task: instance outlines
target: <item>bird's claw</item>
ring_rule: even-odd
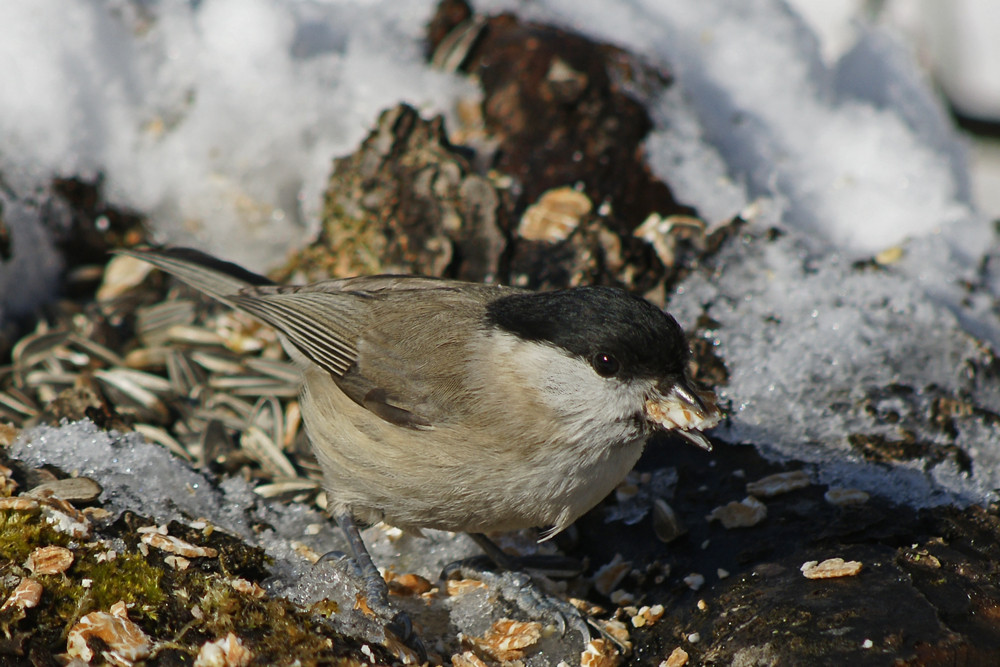
[[[380,622],[386,637],[386,646],[390,648],[395,639],[416,655],[418,665],[427,662],[427,652],[419,636],[414,630],[413,623],[409,615],[404,611],[396,609],[388,602],[387,589],[384,584],[384,580],[379,579],[382,585],[370,580],[365,581],[364,603],[365,611]]]
[[[560,635],[565,635],[568,630],[576,631],[586,643],[591,637],[590,629],[587,621],[579,609],[565,601],[540,589],[528,574],[522,572],[510,571],[496,572],[470,567],[468,560],[458,562],[447,567],[446,572],[452,577],[459,576],[463,578],[479,580],[502,597],[515,605],[530,618],[550,623],[555,626]]]
[[[428,660],[426,650],[419,636],[414,632],[412,620],[404,611],[394,609],[388,599],[388,586],[375,569],[374,574],[368,571],[355,559],[340,551],[333,551],[323,554],[317,562],[331,562],[350,567],[354,574],[363,580],[363,592],[358,593],[358,605],[364,613],[380,621],[388,640],[390,635],[416,654],[418,663],[422,664]]]
[[[379,576],[375,578],[365,578],[365,586],[366,604],[371,613],[382,622],[384,630],[395,637],[405,645],[417,653],[422,662],[426,662],[426,651],[419,637],[414,631],[412,621],[407,613],[392,606],[388,600],[388,587],[383,578]]]
[[[385,629],[393,634],[403,642],[409,641],[413,636],[413,627],[412,622],[408,615],[403,611],[399,611],[393,615],[391,619],[385,623]]]
[[[384,628],[387,634],[391,634],[401,641],[404,645],[415,653],[419,664],[425,664],[428,658],[426,649],[423,644],[420,638],[413,630],[412,622],[408,614],[402,611],[398,611],[393,615],[391,619],[384,623]]]

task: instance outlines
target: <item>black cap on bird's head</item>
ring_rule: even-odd
[[[487,307],[487,323],[524,339],[551,344],[589,362],[598,374],[606,377],[663,379],[668,378],[683,378],[689,357],[689,349],[681,327],[670,315],[646,300],[616,288],[593,286],[549,292],[515,294],[500,298]]]

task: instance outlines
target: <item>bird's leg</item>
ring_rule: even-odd
[[[339,513],[334,517],[344,533],[355,562],[360,569],[363,580],[367,606],[380,618],[389,619],[384,627],[421,654],[426,655],[419,639],[413,633],[412,622],[405,612],[393,609],[388,600],[389,590],[386,582],[375,565],[363,541],[354,518],[348,513]]]
[[[522,571],[535,572],[553,578],[569,578],[579,575],[583,569],[582,563],[575,559],[558,555],[546,555],[514,556],[503,551],[497,544],[481,533],[469,533],[469,535],[498,568],[509,571]]]

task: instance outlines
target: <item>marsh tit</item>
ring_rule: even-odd
[[[558,533],[608,495],[636,463],[649,436],[658,430],[670,431],[707,450],[711,445],[701,433],[721,420],[713,395],[695,390],[686,374],[690,352],[682,329],[670,315],[642,298],[611,287],[584,287],[541,292],[415,276],[384,275],[329,280],[301,286],[284,286],[196,250],[175,248],[120,251],[152,264],[227,305],[254,315],[279,331],[284,346],[303,372],[301,411],[313,449],[323,471],[330,511],[344,530],[366,580],[369,603],[388,608],[385,586],[359,535],[356,522],[387,524],[416,531],[426,528],[475,533],[547,527],[546,538]],[[396,633],[409,634],[409,627],[395,628]]]

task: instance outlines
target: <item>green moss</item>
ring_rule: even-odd
[[[40,512],[2,511],[0,515],[0,570],[12,575],[10,589],[1,591],[5,599],[21,577],[32,576],[42,584],[44,592],[41,604],[28,615],[37,614],[42,621],[60,626],[70,622],[91,611],[108,609],[119,600],[131,605],[134,615],[155,620],[157,612],[166,597],[160,586],[163,571],[151,565],[139,553],[119,554],[112,560],[104,559],[109,547],[100,543],[75,544],[69,536],[56,531],[46,523]],[[70,548],[74,556],[74,562],[65,573],[45,575],[33,574],[23,566],[31,551],[44,546],[61,546]]]
[[[120,600],[130,604],[134,603],[136,610],[152,619],[156,619],[158,607],[165,601],[166,595],[160,587],[163,571],[150,565],[144,557],[134,552],[120,555],[112,561],[81,563],[79,570],[73,573],[91,580],[89,591],[95,608],[106,609]]]
[[[225,636],[230,632],[236,633],[251,649],[260,664],[292,663],[296,658],[303,664],[346,665],[366,664],[350,656],[357,653],[358,644],[352,640],[346,640],[337,636],[331,629],[316,618],[295,608],[287,600],[251,597],[238,592],[224,579],[219,576],[185,572],[189,592],[198,589],[198,593],[188,595],[192,600],[196,599],[201,613],[198,621],[189,625],[184,641],[196,647],[202,642]]]
[[[0,513],[0,601],[4,600],[23,577],[31,576],[44,586],[42,597],[37,607],[26,609],[11,607],[0,613],[0,664],[5,664],[2,637],[17,638],[21,658],[30,651],[35,656],[53,658],[66,650],[66,632],[84,615],[96,610],[108,611],[118,600],[128,604],[128,617],[159,645],[157,652],[144,663],[150,665],[190,664],[203,644],[234,632],[255,655],[255,664],[284,664],[367,665],[357,641],[343,638],[317,616],[301,611],[285,600],[253,597],[235,590],[230,582],[233,574],[258,581],[266,575],[264,552],[246,545],[233,536],[216,533],[207,539],[220,552],[216,559],[196,559],[185,571],[167,567],[162,553],[152,548],[145,556],[134,546],[108,560],[109,543],[97,537],[83,544],[51,529],[40,512],[4,511]],[[33,575],[22,565],[35,547],[61,545],[73,551],[75,561],[63,574]],[[117,536],[134,545],[139,542],[128,521],[115,523]],[[180,533],[192,541],[204,544],[206,536],[173,523],[171,534]],[[373,646],[385,665],[392,659]]]
[[[0,559],[19,565],[24,563],[30,553],[37,547],[50,545],[65,546],[71,541],[69,537],[52,529],[43,519],[39,511],[20,511],[6,510],[0,512]]]

